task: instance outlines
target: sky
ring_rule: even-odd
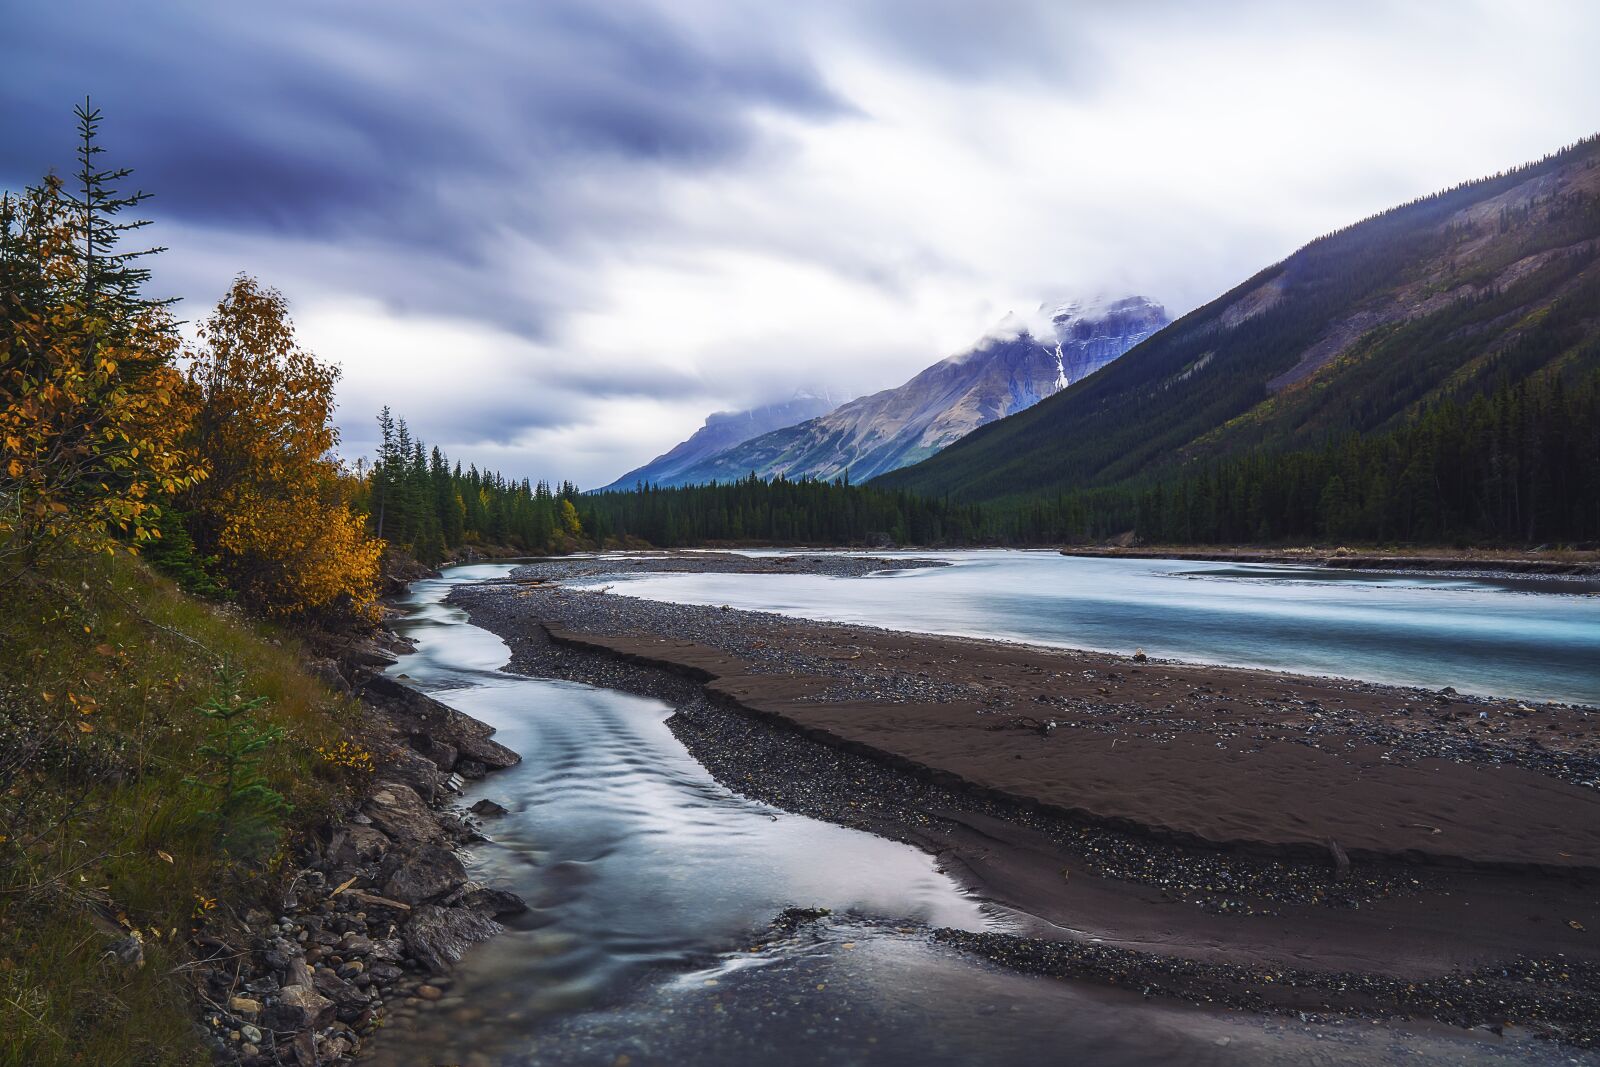
[[[965,349],[1007,315],[1079,298],[1140,293],[1178,316],[1321,234],[1418,195],[1530,161],[1600,129],[1600,5],[1583,0],[1344,0],[1337,4],[904,0],[439,2],[278,0],[271,4],[12,0],[0,40],[0,186],[14,190],[72,162],[72,105],[87,95],[103,110],[106,160],[133,167],[162,245],[154,288],[198,320],[242,271],[285,293],[304,345],[342,368],[338,413],[346,458],[370,453],[382,404],[455,458],[526,477],[600,486],[694,432],[707,414],[785,399],[802,390],[842,399],[896,385],[935,360]]]

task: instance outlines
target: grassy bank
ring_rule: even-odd
[[[191,933],[207,919],[263,901],[284,878],[295,838],[346,798],[359,772],[330,757],[356,715],[355,706],[304,671],[296,642],[279,630],[186,595],[136,561],[102,555],[65,563],[0,590],[0,1016],[0,1065],[87,1064],[196,1064],[210,1062],[194,1034],[194,992],[184,976]],[[197,710],[206,705],[233,709],[258,697],[262,702],[227,726]],[[235,760],[232,789],[228,784],[229,757],[261,739],[262,747]]]

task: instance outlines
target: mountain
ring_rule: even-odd
[[[853,400],[824,415],[753,438],[678,471],[671,485],[733,480],[747,476],[832,479],[846,474],[855,482],[922,460],[984,425],[1031,406],[1100,368],[1168,322],[1161,306],[1140,296],[1118,300],[1064,305],[1049,314],[1049,326],[1028,328],[1011,320],[972,349],[935,364],[900,386]],[[1047,340],[1036,339],[1034,331],[1051,334]]]
[[[1017,415],[985,427],[917,466],[885,474],[875,484],[973,501],[1149,480],[1205,459],[1317,447],[1350,434],[1395,429],[1438,402],[1467,402],[1501,384],[1556,372],[1574,379],[1600,364],[1600,141],[1596,136],[1526,167],[1417,200],[1319,239],[1157,333],[1104,370]]]
[[[693,435],[667,452],[623,475],[599,492],[630,490],[640,482],[665,486],[689,484],[681,480],[681,474],[717,454],[767,432],[791,426],[832,410],[835,405],[831,400],[807,394],[799,394],[790,400],[744,411],[712,413]]]

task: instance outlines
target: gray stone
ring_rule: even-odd
[[[444,836],[433,813],[414,789],[407,785],[391,781],[384,781],[376,784],[364,807],[365,812],[376,826],[393,841],[409,846],[444,843]]]
[[[284,987],[273,1002],[268,1005],[264,1017],[265,1025],[276,1031],[301,1031],[314,1029],[332,1021],[335,1011],[335,1003],[306,985],[290,985]]]
[[[438,899],[466,883],[466,873],[460,860],[453,852],[437,845],[425,845],[410,853],[392,854],[385,861],[382,895],[409,905]]]
[[[466,948],[472,944],[492,937],[504,928],[478,910],[442,907],[432,904],[424,904],[414,909],[403,931],[405,946],[412,956],[432,970],[442,971],[459,961]]]

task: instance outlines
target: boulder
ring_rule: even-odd
[[[408,847],[443,843],[444,837],[434,814],[414,789],[404,783],[386,780],[376,783],[363,809],[374,825],[393,841]]]
[[[385,778],[408,786],[427,802],[432,802],[446,790],[447,773],[440,770],[434,762],[407,746],[397,746],[380,758],[380,767]]]
[[[327,850],[328,858],[339,868],[354,866],[380,859],[386,854],[391,845],[390,839],[375,827],[353,824],[335,832]]]
[[[460,859],[447,848],[429,844],[407,853],[392,853],[386,858],[382,871],[384,877],[382,894],[390,899],[412,905],[438,899],[465,884],[467,877]]]
[[[453,745],[425,734],[412,734],[409,740],[412,748],[433,763],[442,772],[448,772],[454,769],[459,755],[457,747]]]
[[[528,905],[520,896],[507,890],[480,886],[468,889],[462,896],[460,902],[462,906],[479,910],[496,917],[521,914],[528,911]]]
[[[478,910],[459,908],[446,908],[433,904],[424,904],[414,909],[402,934],[408,953],[432,970],[442,972],[460,960],[467,947],[474,943],[492,938],[503,929],[499,924]]]
[[[468,737],[461,740],[457,745],[459,756],[464,759],[470,759],[489,769],[504,769],[520,763],[522,756],[488,737],[472,738]]]

